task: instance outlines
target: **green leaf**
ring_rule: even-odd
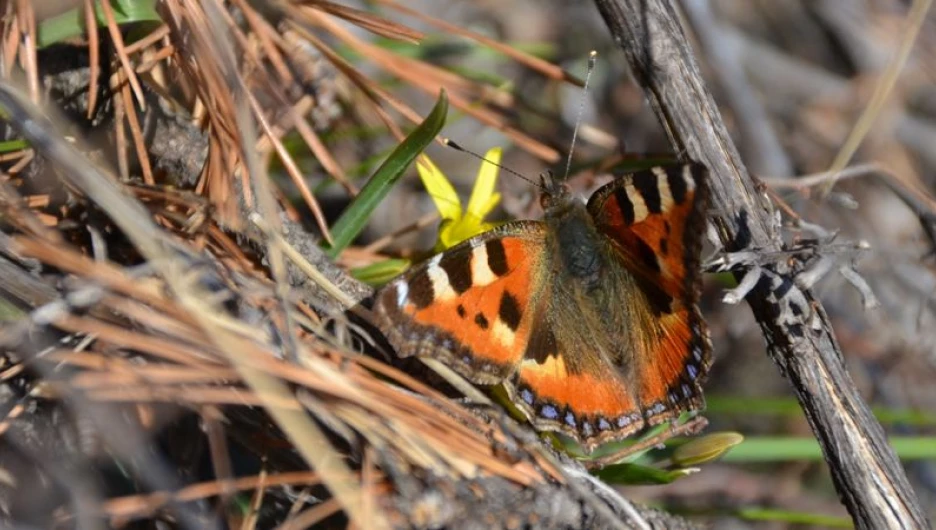
[[[29,144],[24,140],[18,139],[16,140],[11,140],[0,142],[0,154],[10,153],[22,150],[28,148]]]
[[[360,191],[358,195],[331,228],[333,243],[331,247],[325,246],[326,253],[334,258],[352,242],[365,227],[372,213],[415,159],[437,135],[444,125],[448,107],[448,100],[443,89],[435,106],[430,114],[390,155]]]
[[[356,279],[374,287],[382,285],[403,272],[409,267],[411,261],[404,259],[388,259],[370,265],[353,269],[350,271],[352,276]]]
[[[40,22],[37,28],[38,32],[37,44],[39,48],[44,48],[56,43],[73,38],[85,35],[86,31],[85,22],[85,16],[81,7],[76,7],[60,14],[46,19]],[[110,4],[113,9],[117,25],[141,22],[150,22],[161,23],[161,19],[155,9],[155,0],[111,0]],[[95,2],[95,17],[98,27],[106,27],[106,19],[99,0]]]
[[[696,466],[719,458],[732,448],[743,442],[744,438],[741,434],[733,432],[715,432],[709,434],[690,439],[685,443],[680,445],[673,450],[670,458],[674,465],[682,467]]]
[[[608,465],[593,474],[608,484],[631,485],[657,485],[668,484],[678,479],[698,471],[692,468],[684,469],[667,470],[654,467],[630,463]]]

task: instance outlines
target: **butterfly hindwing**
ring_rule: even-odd
[[[659,167],[625,176],[599,189],[589,200],[588,209],[597,227],[611,242],[623,265],[635,275],[641,290],[650,300],[657,315],[644,355],[651,361],[638,376],[640,405],[650,423],[659,423],[685,410],[695,410],[704,407],[699,384],[711,365],[711,347],[705,325],[697,306],[701,282],[700,257],[707,204],[706,169],[697,163],[680,166]]]
[[[622,370],[622,365],[631,366],[629,362],[615,363],[622,349],[619,341],[630,342],[627,338],[608,334],[608,320],[602,317],[600,308],[591,303],[577,303],[574,284],[557,278],[550,289],[543,294],[534,323],[532,338],[516,374],[507,387],[512,399],[527,415],[538,429],[562,432],[576,438],[588,451],[603,442],[625,437],[643,428],[644,420],[628,373]]]
[[[507,224],[468,240],[414,267],[382,289],[375,300],[374,309],[378,323],[401,356],[421,355],[440,359],[468,379],[479,384],[497,384],[515,371],[530,338],[531,316],[528,308],[537,295],[536,287],[542,283],[539,279],[544,232],[542,223],[521,221]]]

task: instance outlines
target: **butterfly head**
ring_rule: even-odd
[[[540,203],[547,217],[554,216],[566,210],[574,203],[570,189],[565,183],[555,177],[550,170],[546,170],[540,174],[541,190]]]

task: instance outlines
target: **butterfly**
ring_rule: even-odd
[[[373,310],[376,324],[401,357],[422,356],[437,359],[478,385],[503,385],[510,400],[539,431],[559,431],[575,439],[587,452],[606,442],[625,438],[649,426],[671,420],[683,412],[704,409],[701,385],[710,367],[712,350],[706,325],[698,307],[701,280],[700,257],[708,197],[705,167],[696,163],[658,168],[625,175],[598,189],[586,204],[572,195],[567,186],[547,176],[543,180],[543,221],[512,221],[445,250],[394,279],[375,295]]]

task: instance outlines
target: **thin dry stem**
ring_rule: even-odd
[[[146,110],[146,103],[142,88],[136,75],[131,63],[124,44],[122,35],[114,14],[112,6],[107,1],[99,4],[105,16],[109,33],[121,66],[124,72],[136,98],[138,104],[142,110]]]
[[[884,108],[892,91],[896,85],[900,73],[908,59],[932,4],[932,0],[914,0],[907,18],[908,22],[908,27],[902,38],[899,50],[888,66],[875,88],[873,95],[830,166],[829,173],[836,174],[845,168],[863,140],[871,129]],[[832,179],[821,189],[821,195],[825,196],[831,191],[837,179]]]

